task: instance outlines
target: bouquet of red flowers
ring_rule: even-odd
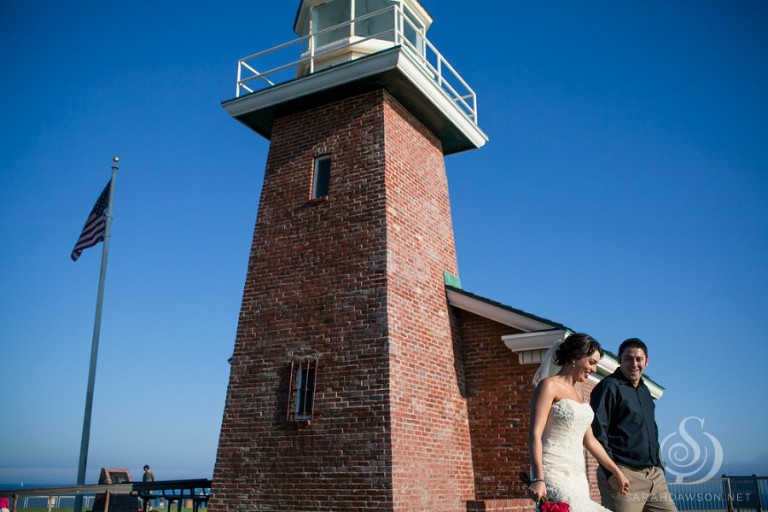
[[[544,495],[537,504],[537,512],[569,512],[569,504],[561,501],[556,502]],[[525,472],[520,472],[519,475],[520,479],[528,486],[532,484],[530,477]]]
[[[539,512],[569,512],[569,504],[561,501],[555,502],[545,496],[538,504],[538,508]]]

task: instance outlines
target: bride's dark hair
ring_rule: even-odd
[[[588,335],[583,333],[577,333],[571,335],[566,338],[557,350],[554,356],[554,360],[557,365],[562,366],[575,361],[592,354],[597,350],[602,358],[603,351],[599,343],[595,339]]]

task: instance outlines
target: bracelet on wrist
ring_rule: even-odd
[[[531,479],[530,481],[530,485],[534,485],[532,484],[539,482],[545,483],[545,480],[543,479],[537,478],[535,479]]]

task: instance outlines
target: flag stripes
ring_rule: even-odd
[[[106,216],[112,180],[109,181],[105,187],[95,204],[87,220],[71,254],[71,258],[74,262],[78,259],[84,249],[91,247],[104,240],[106,229]]]

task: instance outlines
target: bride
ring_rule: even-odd
[[[531,469],[531,482],[528,493],[537,503],[544,497],[569,504],[571,512],[604,512],[608,510],[591,500],[585,466],[584,447],[595,457],[600,464],[612,473],[609,483],[614,490],[625,495],[629,490],[629,481],[611,459],[592,433],[591,425],[594,415],[588,401],[584,401],[575,386],[583,382],[596,371],[598,362],[602,356],[602,350],[598,342],[586,334],[571,334],[560,344],[555,344],[547,353],[534,378],[535,389],[531,403],[531,419],[529,435],[529,449]]]

